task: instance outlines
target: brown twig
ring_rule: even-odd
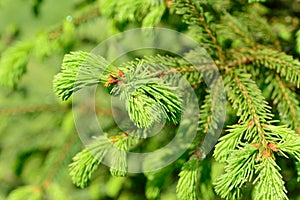
[[[57,105],[40,105],[36,106],[27,106],[11,108],[0,108],[0,115],[20,115],[32,113],[43,112],[52,112],[61,110],[65,111],[66,109],[66,107]]]
[[[80,25],[94,18],[99,16],[100,14],[99,8],[98,7],[93,9],[81,16],[72,20],[75,27]],[[60,27],[54,30],[49,32],[49,37],[50,39],[54,39],[61,35],[63,32],[62,24]]]

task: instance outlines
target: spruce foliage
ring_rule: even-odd
[[[13,131],[13,140],[1,133],[1,159],[10,158],[7,165],[18,162],[14,173],[20,177],[24,174],[34,178],[20,178],[21,183],[10,188],[0,187],[5,191],[0,197],[5,196],[9,199],[76,199],[75,194],[92,199],[133,199],[135,194],[137,199],[172,199],[176,198],[184,200],[211,199],[252,199],[259,200],[292,199],[299,198],[300,162],[300,107],[299,103],[300,71],[299,53],[300,49],[299,19],[291,11],[291,7],[282,9],[294,20],[291,24],[286,16],[272,6],[273,0],[177,0],[169,1],[115,0],[109,1],[100,0],[96,1],[82,1],[77,7],[76,14],[61,21],[59,26],[41,31],[31,38],[22,40],[0,48],[0,84],[19,96],[22,86],[22,77],[26,78],[26,72],[33,60],[49,60],[52,55],[63,56],[60,72],[53,72],[53,91],[60,100],[52,99],[52,104],[13,110],[9,109],[0,110],[1,117],[0,132]],[[110,62],[108,58],[112,57],[117,51],[112,43],[102,55],[87,52],[86,44],[94,45],[111,35],[135,27],[156,27],[168,27],[188,35],[206,50],[213,62],[200,62],[201,66],[195,66],[187,60],[202,59],[203,53],[196,48],[188,51],[182,57],[166,52],[153,51],[149,55],[131,54],[131,60]],[[188,107],[192,97],[188,95],[187,83],[190,85],[198,99],[199,112],[192,116],[198,116],[196,133],[193,143],[187,145],[183,142],[175,148],[186,148],[185,152],[173,163],[159,170],[138,175],[127,173],[130,166],[128,152],[142,153],[154,151],[168,144],[179,130],[184,131],[187,138],[192,125],[189,119],[184,119],[184,106]],[[70,101],[79,91],[92,86],[97,86],[97,94],[102,98],[97,100],[95,111],[103,126],[105,134],[93,133],[92,143],[81,149],[73,120]],[[129,120],[119,124],[115,122],[108,102],[113,98],[117,98],[124,103],[124,109]],[[9,117],[25,115],[24,127],[29,128],[23,133],[12,128],[13,123]],[[214,135],[220,128],[222,133],[211,153],[207,152],[206,136]],[[156,165],[174,152],[170,151],[150,159],[147,165]],[[109,152],[111,157],[109,169],[100,164]],[[150,137],[153,129],[162,124],[165,126],[158,131],[161,136]],[[100,26],[106,27],[94,35],[89,31],[89,27]],[[40,124],[30,119],[36,115],[47,123]],[[11,150],[11,146],[24,142],[24,146]],[[7,168],[6,164],[0,164],[0,169]],[[43,133],[52,132],[46,136],[39,133],[42,129]],[[9,181],[1,172],[0,178]],[[131,192],[138,187],[142,192]],[[71,182],[82,189],[73,188]],[[39,174],[32,173],[40,167]],[[222,108],[227,108],[226,116]],[[129,190],[132,194],[127,197]]]

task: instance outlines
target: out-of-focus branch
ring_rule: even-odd
[[[97,7],[93,7],[93,9],[83,14],[83,15],[73,19],[72,18],[70,15],[70,20],[71,18],[75,27],[81,25],[81,24],[86,22],[89,21],[89,20],[99,16],[100,14],[99,8]],[[49,32],[49,37],[50,39],[54,39],[61,35],[63,33],[63,29],[61,24],[57,29],[54,30]]]

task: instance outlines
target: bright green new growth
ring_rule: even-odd
[[[257,150],[256,148],[250,145],[246,145],[238,150],[232,150],[230,155],[226,161],[227,165],[225,167],[225,173],[217,179],[217,183],[215,189],[217,193],[219,193],[222,198],[231,199],[239,199],[242,194],[242,189],[248,181],[251,181],[254,174],[254,169]]]
[[[298,30],[296,34],[296,38],[297,36],[296,41],[296,45],[297,43],[296,50],[299,54],[300,52],[300,30]]]
[[[298,179],[297,177],[297,182],[300,182],[300,162],[296,162],[295,166],[296,165],[297,175]]]
[[[130,145],[129,143],[130,137],[129,139],[127,135],[123,135],[116,138],[115,146],[116,148],[113,153],[113,159],[111,165],[110,171],[113,176],[126,176],[127,172],[127,158],[126,154],[129,149]]]
[[[292,128],[297,132],[295,133],[300,133],[300,111],[299,102],[295,93],[289,88],[285,87],[285,83],[280,79],[278,75],[274,75],[276,76],[269,76],[267,83],[272,83],[268,85],[270,86],[269,87],[272,92],[272,96],[271,97],[273,101],[277,106],[277,107],[279,114],[280,119],[282,123],[287,125]]]
[[[179,177],[178,184],[176,190],[179,199],[186,200],[198,200],[197,195],[199,184],[198,186],[199,172],[200,168],[199,167],[199,162],[195,155],[195,157],[194,157],[193,157],[183,165],[182,170],[179,174],[180,179]]]
[[[150,126],[155,122],[159,122],[165,119],[174,123],[177,123],[181,107],[181,96],[175,91],[179,89],[171,85],[170,81],[167,81],[159,77],[159,69],[163,72],[168,70],[163,66],[159,68],[155,63],[137,61],[129,64],[131,64],[132,68],[123,72],[125,77],[120,79],[120,87],[115,87],[112,91],[112,93],[120,93],[120,99],[126,101],[125,105],[130,118],[137,126],[141,128],[145,127],[146,128]],[[167,79],[169,80],[176,79],[176,75]]]
[[[95,139],[94,143],[90,145],[85,149],[76,155],[73,159],[73,163],[69,165],[70,169],[70,174],[72,177],[74,184],[75,184],[80,187],[83,188],[88,184],[89,179],[90,179],[92,174],[97,168],[106,154],[108,148],[112,145],[110,141],[105,137],[101,137],[95,138]]]
[[[53,81],[56,94],[63,100],[67,100],[72,94],[74,92],[88,86],[94,85],[108,81],[106,75],[110,72],[108,68],[109,66],[107,61],[102,57],[91,54],[84,52],[72,52],[74,53],[67,54],[64,58],[62,66],[62,72],[55,76]]]
[[[277,199],[284,199],[282,200],[288,199],[286,192],[287,192],[284,186],[284,182],[280,173],[279,174],[280,169],[279,167],[274,160],[274,159],[270,158],[266,158],[262,163],[255,167],[258,172],[259,170],[259,174],[254,181],[254,183],[258,182],[257,183],[254,189],[254,198],[255,200],[264,199],[276,200]]]

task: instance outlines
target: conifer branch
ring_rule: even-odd
[[[113,153],[114,157],[111,163],[110,171],[113,176],[121,177],[126,176],[127,172],[127,151],[129,150],[130,144],[130,137],[125,133],[121,134],[121,135],[114,137],[114,145],[119,149],[116,149]]]
[[[66,107],[57,105],[58,104],[53,104],[55,105],[49,105],[31,106],[25,106],[17,108],[1,108],[0,111],[0,115],[19,115],[31,113],[46,112],[51,112],[60,111],[65,111],[66,109]]]
[[[182,14],[183,16],[184,21],[192,27],[194,24],[196,29],[202,27],[204,31],[199,31],[206,33],[211,41],[214,48],[216,48],[219,58],[224,62],[226,62],[226,58],[221,46],[218,41],[217,38],[215,31],[210,27],[210,24],[206,18],[204,11],[201,4],[203,2],[196,2],[189,0],[184,0],[180,1],[175,1],[175,10],[176,8],[178,14]],[[210,43],[209,39],[204,43]]]
[[[207,134],[208,133],[210,128],[215,129],[217,128],[215,127],[211,127],[211,125],[216,126],[217,123],[219,119],[217,113],[216,115],[216,110],[217,112],[218,108],[215,108],[219,105],[220,101],[220,94],[219,90],[222,89],[222,78],[221,75],[213,86],[209,91],[208,95],[205,96],[204,104],[201,107],[200,113],[200,117],[201,121],[199,123],[201,127],[200,126],[200,130],[202,130],[204,134]]]
[[[180,177],[176,188],[176,192],[179,199],[186,200],[196,200],[198,199],[197,194],[198,178],[200,170],[199,166],[199,162],[197,158],[194,156],[192,157],[183,166],[181,171],[179,174]]]
[[[286,126],[277,126],[273,125],[271,109],[265,99],[264,94],[273,91],[272,99],[278,107],[276,111],[283,111],[289,116],[286,120],[280,116],[281,122],[299,131],[299,104],[296,93],[284,84],[284,80],[300,87],[300,65],[299,61],[279,51],[273,50],[273,46],[279,50],[280,46],[276,35],[269,26],[264,27],[265,21],[255,12],[247,11],[246,15],[254,17],[253,23],[242,17],[219,12],[219,1],[215,2],[217,9],[208,1],[180,0],[172,3],[177,13],[183,16],[183,20],[188,26],[197,41],[203,43],[213,58],[222,75],[205,93],[196,94],[204,99],[200,113],[199,132],[207,134],[214,131],[218,125],[219,108],[218,103],[223,97],[219,93],[224,78],[228,98],[238,117],[238,124],[227,126],[226,133],[215,147],[214,156],[216,160],[225,163],[225,173],[216,180],[215,187],[217,194],[226,199],[239,199],[242,195],[243,189],[249,181],[255,184],[254,199],[287,199],[286,191],[282,177],[279,173],[280,169],[275,161],[276,156],[283,156],[300,161],[300,140],[298,135]],[[151,127],[157,122],[166,120],[176,125],[181,120],[182,92],[176,84],[178,81],[177,74],[183,75],[194,87],[201,87],[205,78],[214,77],[214,63],[206,59],[206,64],[202,59],[202,54],[195,50],[187,53],[183,59],[172,56],[154,56],[137,59],[116,67],[110,65],[104,58],[82,52],[76,52],[66,56],[63,63],[62,72],[55,77],[54,84],[55,91],[60,98],[64,100],[68,99],[74,92],[87,86],[100,84],[106,87],[111,95],[117,96],[124,101],[130,120],[127,133],[119,133],[113,132],[111,137],[102,145],[97,144],[92,155],[88,148],[77,155],[70,167],[72,177],[75,184],[82,187],[87,185],[93,171],[95,171],[109,146],[114,145],[117,149],[111,162],[110,173],[115,176],[125,176],[127,169],[127,151],[137,143],[128,133],[141,138],[146,138]],[[131,4],[126,9],[122,6],[125,1],[119,1],[101,2],[107,9],[104,14],[119,22],[130,21],[142,22],[143,26],[147,24],[157,24],[162,16],[165,6],[156,0],[152,5],[156,8],[149,8],[150,3],[144,6],[141,1],[130,0]],[[195,153],[182,167],[176,191],[177,195],[180,199],[199,199],[199,176],[201,159],[197,158],[197,149]],[[155,180],[157,176],[148,177],[146,194],[148,198],[154,199],[159,197],[163,183]],[[258,72],[276,79],[269,81],[269,87],[259,86],[253,80]],[[243,5],[238,1],[233,1],[228,7],[229,12],[237,14],[230,9]],[[188,58],[194,58],[201,64],[194,66],[184,60]],[[249,3],[261,2],[265,0],[248,0]],[[243,10],[254,8],[246,5]],[[243,19],[248,22],[244,26]],[[272,73],[265,73],[269,69]],[[171,6],[168,0],[167,7]],[[133,12],[128,14],[128,9]],[[265,39],[265,35],[270,37]]]
[[[296,161],[295,166],[297,173],[297,182],[300,182],[300,162],[297,162]]]
[[[226,58],[220,45],[219,44],[215,35],[213,32],[206,23],[204,16],[203,16],[198,13],[196,14],[198,14],[198,18],[201,23],[203,26],[205,30],[209,35],[216,47],[218,51],[218,54],[221,60],[226,61]],[[196,11],[195,7],[193,7],[193,10]]]
[[[107,153],[107,149],[112,145],[110,140],[109,140],[104,136],[102,137],[95,138],[95,142],[91,144],[85,149],[79,153],[73,158],[73,163],[69,164],[70,174],[74,183],[75,184],[80,187],[85,187],[88,183],[89,179],[90,179],[92,174],[97,168],[106,154]]]
[[[295,95],[286,85],[280,78],[277,74],[274,78],[273,75],[268,82],[269,82],[271,87],[274,87],[272,91],[273,91],[271,98],[272,98],[275,104],[277,104],[277,107],[279,111],[279,117],[280,117],[283,124],[286,124],[291,126],[295,130],[297,134],[300,134],[300,110],[299,103]]]
[[[196,153],[200,154],[200,161],[203,154],[207,154],[207,150],[213,148],[212,143],[215,143],[213,138],[217,139],[219,134],[223,127],[225,113],[224,104],[226,100],[225,94],[223,94],[224,88],[222,77],[223,76],[219,76],[211,85],[207,92],[209,92],[205,95],[203,103],[200,109],[200,117],[198,130],[199,134],[199,140],[197,137],[198,143],[201,141],[200,147],[198,149]]]
[[[260,15],[251,7],[250,7],[247,15],[240,15],[241,17],[240,19],[242,20],[243,24],[247,24],[247,25],[251,32],[254,37],[255,37],[256,41],[260,41],[261,43],[266,45],[273,44],[278,51],[281,51],[281,45],[276,34],[267,21],[267,20]],[[258,32],[260,32],[261,30],[264,34],[259,35]],[[264,37],[266,35],[270,36],[268,38]]]
[[[82,25],[84,23],[85,23],[90,20],[100,16],[100,10],[97,6],[97,8],[92,8],[94,9],[89,10],[89,12],[83,14],[83,15],[76,18],[72,19],[72,21],[75,27]],[[48,33],[50,39],[55,39],[62,35],[63,33],[63,28],[62,26],[54,30],[49,31],[49,35]],[[92,6],[90,7],[94,7],[96,6]]]
[[[228,13],[226,13],[223,17],[224,22],[223,24],[225,25],[220,26],[220,32],[224,34],[228,34],[225,36],[228,37],[227,35],[233,34],[233,38],[231,39],[236,40],[237,38],[241,38],[245,44],[255,50],[256,46],[254,39],[248,29],[248,27],[241,23],[238,18],[232,16]]]
[[[265,158],[263,161],[255,167],[257,172],[259,173],[258,175],[254,181],[255,186],[254,195],[254,199],[257,200],[266,199],[270,200],[274,200],[279,199],[288,200],[288,198],[286,194],[287,190],[285,189],[284,182],[280,173],[279,172],[280,168],[279,167],[276,163],[273,158],[269,157]]]
[[[225,170],[225,174],[224,174],[218,178],[215,184],[215,190],[221,197],[229,200],[234,199],[239,199],[242,194],[242,190],[243,186],[248,182],[246,181],[251,181],[254,175],[254,171],[257,149],[250,145],[245,145],[236,150],[230,152],[230,156],[227,158],[226,163]]]
[[[228,67],[232,67],[237,65],[241,66],[244,65],[252,64],[256,66],[268,68],[275,71],[277,73],[282,77],[283,77],[288,81],[300,87],[300,62],[292,57],[292,56],[287,55],[284,53],[273,50],[266,47],[264,49],[262,46],[258,48],[260,49],[254,51],[250,49],[245,48],[241,49],[244,53],[245,55],[239,58],[235,59],[231,62],[229,63]]]
[[[262,49],[264,50],[258,51],[253,53],[253,60],[254,64],[275,70],[280,76],[285,77],[286,80],[291,82],[299,87],[300,87],[300,62],[287,55],[276,51],[267,49]]]
[[[266,125],[264,129],[268,130],[267,135],[269,142],[269,148],[274,152],[279,152],[279,154],[283,156],[288,157],[286,154],[288,154],[294,158],[298,161],[300,161],[300,145],[299,147],[300,140],[300,136],[290,129],[285,126],[280,126]]]
[[[238,57],[229,62],[228,67],[231,68],[237,66],[249,65],[250,64],[260,67],[268,68],[275,71],[277,73],[282,77],[283,77],[288,81],[300,87],[300,62],[292,57],[281,52],[266,48],[264,48],[261,46],[260,48],[254,51],[250,49],[244,48],[240,49],[244,55],[238,54]]]
[[[226,130],[228,133],[220,138],[218,143],[216,144],[213,156],[218,161],[222,162],[226,162],[227,159],[231,152],[237,148],[241,143],[241,142],[246,135],[250,135],[248,134],[251,133],[251,128],[250,130],[247,124],[242,124],[240,125],[235,125],[229,126],[227,130]]]
[[[265,148],[267,146],[262,125],[264,123],[271,119],[270,109],[262,95],[261,92],[257,86],[254,81],[252,81],[250,75],[238,70],[234,70],[229,76],[227,80],[225,80],[225,84],[227,88],[229,100],[231,101],[234,108],[237,107],[237,115],[240,116],[239,122],[248,124],[250,130],[254,124],[256,130],[260,137]],[[254,137],[253,135],[248,137]]]
[[[63,100],[67,100],[71,96],[73,92],[77,91],[87,86],[95,85],[101,83],[105,84],[108,80],[107,75],[112,72],[111,67],[107,61],[102,57],[91,54],[84,52],[78,51],[80,52],[73,52],[69,54],[65,55],[62,65],[62,71],[54,77],[53,84],[54,89],[58,97],[59,97]]]

